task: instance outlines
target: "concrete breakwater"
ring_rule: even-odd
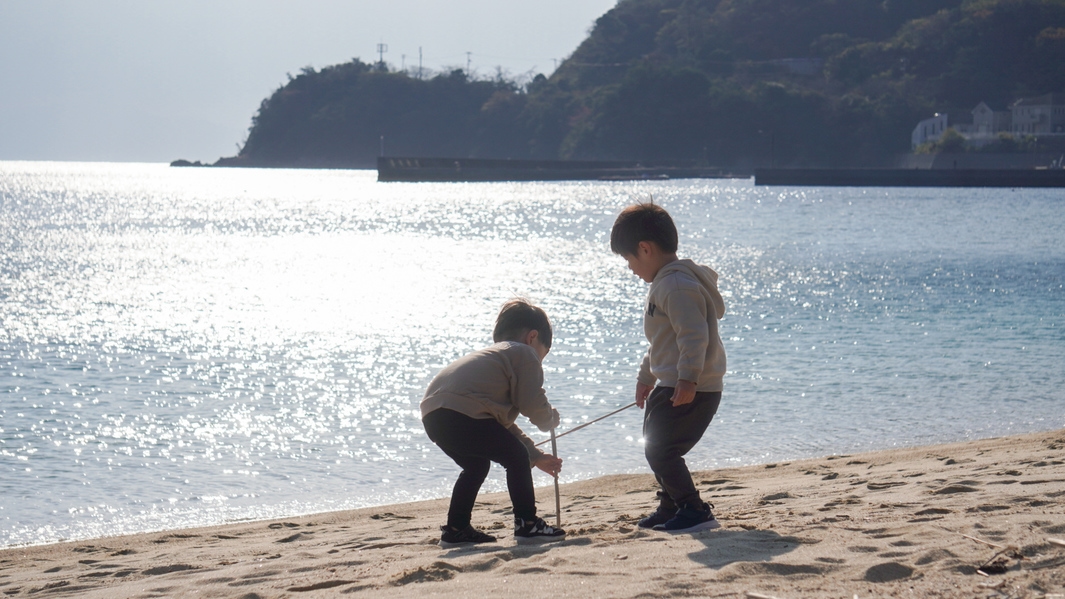
[[[1065,187],[1065,170],[979,169],[779,169],[755,169],[755,185],[906,187]]]
[[[378,181],[442,181],[461,182],[484,181],[552,181],[575,180],[643,180],[693,178],[750,178],[750,172],[735,172],[720,168],[681,163],[647,163],[615,161],[522,160],[500,159],[386,157],[379,157],[377,163]]]

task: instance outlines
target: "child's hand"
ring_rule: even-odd
[[[534,466],[554,477],[557,477],[561,469],[563,460],[548,454],[544,454],[534,462]]]
[[[646,401],[655,386],[651,385],[647,385],[641,382],[637,382],[635,397],[635,402],[638,408],[643,409]]]
[[[674,407],[689,404],[695,399],[696,389],[694,382],[683,380],[678,380],[674,393],[671,398],[671,402]]]

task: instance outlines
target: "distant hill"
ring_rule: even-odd
[[[239,156],[219,160],[224,165],[372,167],[378,154],[437,157],[682,161],[719,166],[882,166],[909,149],[910,132],[917,121],[936,112],[966,114],[981,100],[999,110],[1018,98],[1065,90],[1065,0],[623,0],[597,20],[588,37],[549,79],[541,75],[523,85],[501,78],[474,81],[460,70],[425,79],[356,61],[319,70],[306,69],[262,102]]]

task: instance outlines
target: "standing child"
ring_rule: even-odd
[[[700,439],[717,411],[720,402],[726,363],[725,353],[718,331],[718,321],[725,313],[725,304],[717,288],[717,274],[708,267],[677,257],[678,233],[668,211],[652,203],[628,206],[618,215],[611,232],[611,250],[626,259],[632,272],[651,285],[645,309],[644,330],[650,345],[640,368],[635,396],[636,404],[645,411],[643,429],[646,459],[660,486],[658,509],[638,523],[640,527],[671,532],[689,532],[720,527],[708,504],[703,502],[683,458]]]
[[[471,517],[476,497],[493,461],[506,468],[507,484],[513,508],[516,542],[523,543],[562,540],[566,534],[564,530],[550,526],[537,515],[531,468],[535,466],[557,478],[563,460],[540,452],[514,422],[520,412],[544,432],[558,426],[559,416],[545,396],[541,363],[551,348],[552,326],[543,310],[517,298],[505,304],[498,315],[493,333],[495,344],[459,359],[442,370],[429,385],[421,405],[423,423],[428,437],[462,468],[452,494],[446,527],[442,526],[441,545],[447,547],[463,544],[493,542],[496,538],[472,528]]]

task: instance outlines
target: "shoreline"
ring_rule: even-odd
[[[449,494],[437,497],[410,499],[385,499],[380,503],[366,502],[362,505],[300,511],[277,510],[272,514],[250,516],[234,515],[216,520],[154,529],[137,529],[83,536],[58,537],[50,540],[18,542],[0,546],[0,552],[11,549],[35,547],[78,542],[98,541],[105,539],[223,527],[234,524],[281,521],[296,518],[310,518],[324,514],[357,512],[441,500],[448,501]],[[776,460],[725,466],[698,468],[689,465],[693,472],[709,473],[725,469],[738,469],[762,467],[771,463],[788,463],[821,459],[832,459],[840,455],[854,455],[946,445],[997,438],[1016,437],[1056,430],[1039,429],[1026,432],[1018,432],[995,436],[927,441],[923,443],[916,441],[912,444],[900,444],[886,448],[873,448],[854,447],[813,456],[796,455],[788,456],[775,456]],[[589,478],[560,482],[561,486],[589,483],[613,476],[637,476],[650,473],[645,462],[639,462],[639,468],[596,475]],[[505,495],[505,476],[493,481],[487,480],[478,497],[496,494]],[[485,489],[493,482],[501,484],[500,490],[496,491]],[[543,489],[552,494],[549,498],[553,503],[553,488],[546,484]],[[540,486],[536,486],[539,505],[541,495]],[[455,468],[453,474],[457,477],[458,469],[449,461],[450,465]],[[552,504],[550,512],[555,513]],[[539,443],[548,443],[547,439]],[[538,482],[534,477],[534,485]]]
[[[97,597],[185,596],[310,597],[362,592],[384,597],[429,593],[452,597],[477,594],[531,597],[673,595],[737,597],[862,597],[898,595],[956,597],[992,595],[1065,599],[1065,545],[1065,494],[1065,429],[1012,436],[824,457],[693,473],[704,499],[714,504],[722,529],[676,535],[640,530],[635,522],[654,507],[654,482],[651,474],[618,474],[562,485],[562,524],[571,535],[562,543],[517,547],[511,535],[507,493],[482,494],[474,511],[474,526],[500,537],[498,543],[458,549],[440,549],[438,528],[446,516],[447,498],[272,520],[0,549],[0,589],[6,596]],[[539,487],[536,493],[541,516],[554,523],[553,488]]]

